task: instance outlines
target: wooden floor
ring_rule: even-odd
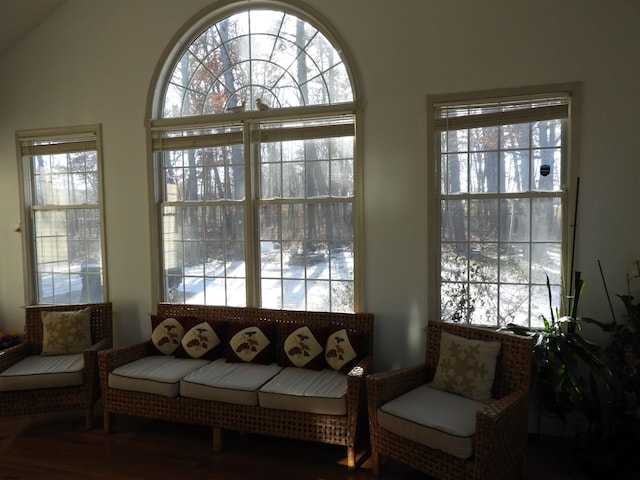
[[[101,425],[101,418],[97,416],[97,428],[85,430],[83,412],[66,412],[61,413],[0,418],[0,480],[22,480],[37,479],[58,480],[133,479],[173,480],[194,479],[237,480],[246,479],[311,480],[350,480],[373,479],[365,441],[358,453],[360,468],[355,472],[347,472],[345,455],[347,450],[342,447],[225,432],[225,450],[215,454],[211,449],[211,430],[207,428],[117,416],[111,435],[104,434]],[[566,439],[533,437],[530,441],[528,464],[530,480],[557,480],[585,478],[567,458]],[[383,470],[382,479],[426,480],[427,476],[392,462],[387,462]]]

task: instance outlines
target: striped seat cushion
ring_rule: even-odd
[[[400,436],[432,448],[440,450],[463,459],[471,457],[473,453],[475,430],[475,413],[487,404],[455,394],[432,388],[429,383],[421,386],[402,395],[381,406],[378,411],[378,423],[384,428]]]
[[[84,381],[83,377],[84,359],[82,353],[63,355],[48,355],[44,356],[36,355],[27,357],[0,373],[0,391],[11,391],[61,387],[82,385]]]
[[[149,393],[173,397],[177,396],[179,392],[180,380],[187,374],[209,363],[208,360],[185,358],[177,358],[167,355],[151,355],[139,359],[116,368],[109,374],[108,381],[109,387],[116,389]]]

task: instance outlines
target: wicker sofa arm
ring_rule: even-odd
[[[85,369],[88,373],[89,369],[97,374],[98,370],[98,352],[103,351],[111,347],[112,343],[110,336],[109,338],[104,338],[100,340],[83,351]]]
[[[92,350],[97,351],[104,350],[108,349],[112,347],[112,338],[110,337],[106,337],[101,339],[91,346],[88,350]]]
[[[26,343],[22,343],[17,345],[12,346],[0,351],[0,373],[28,356],[32,354],[32,346]]]
[[[149,355],[154,353],[151,340],[147,340],[128,345],[100,351],[98,355],[100,372],[107,374],[117,367]]]
[[[511,393],[489,404],[476,413],[476,437],[475,454],[476,464],[485,471],[492,472],[496,475],[507,466],[505,460],[518,457],[525,454],[527,438],[529,403],[529,393],[526,389]]]
[[[360,360],[357,364],[353,366],[347,374],[349,378],[350,382],[352,378],[358,380],[363,379],[368,375],[371,370],[373,360],[371,356],[366,356]]]
[[[350,407],[351,414],[357,414],[361,398],[364,398],[365,384],[365,379],[372,366],[372,356],[366,356],[347,373],[347,400],[352,409]]]

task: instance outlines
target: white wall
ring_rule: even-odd
[[[426,223],[427,219],[425,107],[428,94],[577,81],[583,82],[580,207],[577,233],[581,252],[577,264],[587,282],[581,313],[608,320],[608,310],[596,261],[601,259],[612,292],[624,291],[624,273],[640,254],[640,203],[637,198],[640,158],[637,150],[640,72],[640,4],[635,0],[519,0],[445,0],[308,0],[308,4],[325,16],[340,33],[355,60],[364,93],[365,217],[365,305],[376,317],[376,370],[420,362],[423,357],[423,327],[426,321]],[[105,189],[110,300],[114,303],[116,344],[125,344],[149,335],[148,313],[152,311],[149,213],[144,119],[148,90],[153,71],[169,41],[189,18],[212,2],[203,0],[68,0],[50,18],[0,59],[0,329],[22,328],[24,300],[20,234],[13,232],[20,215],[15,130],[102,123],[103,127]]]

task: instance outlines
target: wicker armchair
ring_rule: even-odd
[[[495,480],[526,472],[526,451],[532,343],[530,338],[522,337],[490,330],[430,320],[427,327],[426,354],[425,364],[369,375],[366,380],[367,386],[372,463],[374,474],[379,475],[382,460],[387,457],[421,471],[436,479],[480,479]],[[440,353],[440,338],[443,331],[471,339],[502,342],[498,357],[492,395],[495,400],[478,411],[475,416],[475,437],[472,457],[465,459],[426,446],[393,433],[381,427],[378,422],[379,408],[388,402],[432,380],[434,376]]]
[[[28,357],[38,355],[42,352],[43,336],[43,328],[41,318],[41,311],[73,311],[91,307],[90,323],[91,327],[92,346],[84,351],[83,384],[75,386],[64,386],[26,390],[0,391],[0,416],[7,416],[67,410],[84,409],[86,418],[86,426],[89,430],[93,425],[93,408],[100,395],[100,389],[98,369],[98,351],[112,346],[112,303],[97,303],[91,304],[25,306],[25,342],[1,351],[0,352],[0,373]]]

